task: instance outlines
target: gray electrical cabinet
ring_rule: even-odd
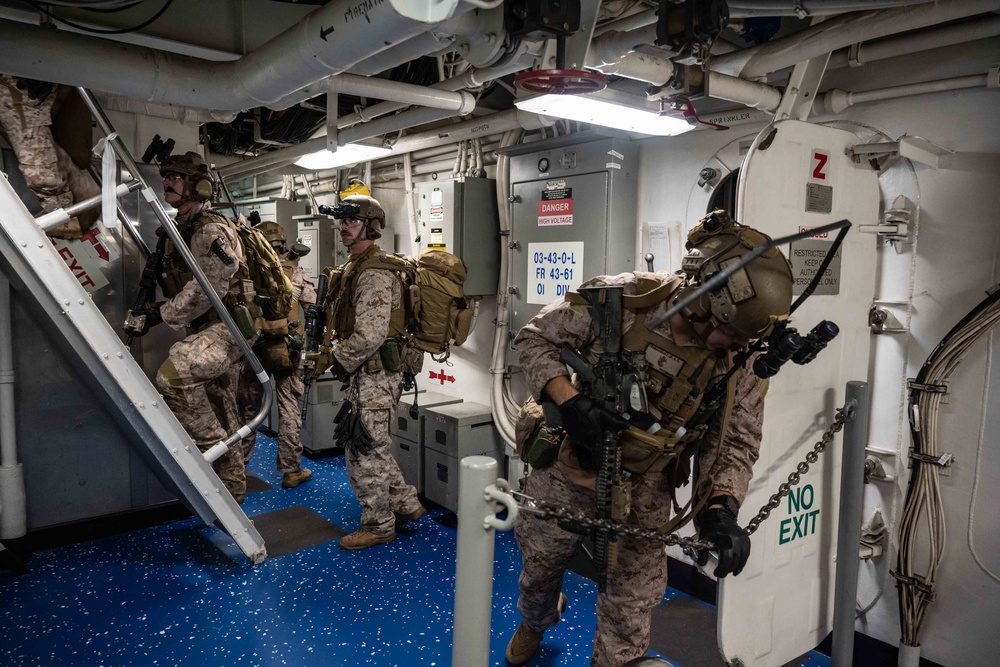
[[[343,383],[335,378],[328,372],[319,378],[312,384],[309,394],[303,396],[301,400],[309,403],[306,418],[301,427],[300,439],[307,454],[315,455],[335,449],[335,444],[333,435],[335,428],[334,419],[339,411],[345,398],[345,392],[341,390]]]
[[[584,281],[597,275],[622,273],[636,269],[638,146],[629,140],[616,138],[598,138],[589,142],[545,148],[545,141],[538,146],[530,144],[509,152],[512,194],[511,265],[511,332],[516,333],[545,305],[575,289]]]
[[[309,204],[305,201],[294,201],[263,197],[258,199],[244,200],[236,205],[236,214],[242,213],[248,219],[253,211],[257,211],[262,221],[276,222],[282,226],[286,234],[290,244],[295,242],[297,231],[297,224],[293,217],[309,213]]]
[[[297,224],[297,232],[294,238],[300,243],[311,248],[311,252],[299,260],[299,265],[315,286],[319,275],[323,268],[341,264],[346,260],[346,256],[342,259],[336,255],[338,248],[342,249],[338,243],[339,233],[338,221],[329,216],[321,215],[299,215],[293,217]]]
[[[505,448],[504,443],[493,423],[490,407],[472,401],[429,408],[424,418],[423,428],[424,444],[424,493],[426,498],[453,511],[457,511],[460,460],[468,456],[479,455],[490,456],[500,463],[504,462]]]
[[[400,467],[405,480],[417,488],[418,493],[424,493],[424,472],[423,468],[424,446],[422,431],[422,424],[428,409],[449,404],[461,403],[463,399],[434,392],[421,392],[417,396],[417,414],[414,418],[409,412],[414,403],[414,397],[412,393],[405,394],[397,404],[396,419],[391,428],[392,453]]]
[[[481,295],[496,294],[499,273],[499,221],[496,197],[496,181],[491,179],[466,177],[462,179],[416,183],[417,203],[421,249],[437,248],[451,252],[463,260],[468,270],[464,291],[466,295]]]

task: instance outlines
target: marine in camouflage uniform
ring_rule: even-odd
[[[402,370],[392,372],[384,367],[379,351],[386,341],[391,313],[402,306],[402,289],[399,281],[390,271],[372,268],[361,271],[353,280],[354,289],[341,300],[350,300],[354,310],[353,332],[348,337],[335,339],[330,347],[334,372],[349,376],[347,399],[360,413],[361,422],[373,441],[366,451],[350,443],[345,449],[345,459],[350,482],[362,510],[361,529],[341,539],[340,548],[351,550],[362,549],[394,540],[396,525],[417,519],[426,512],[419,501],[415,487],[406,483],[391,450],[390,428],[401,392]],[[343,272],[347,275],[353,263],[359,263],[382,251],[374,242],[384,225],[384,212],[377,200],[361,195],[344,198],[339,214],[341,239],[349,251],[349,259]]]
[[[57,149],[51,131],[53,105],[56,96],[54,85],[0,74],[0,124],[18,158],[21,171],[29,188],[38,198],[44,214],[73,204],[73,196],[59,167]]]
[[[616,558],[609,559],[605,591],[598,592],[597,621],[591,664],[596,667],[614,667],[647,653],[652,608],[661,600],[666,588],[666,558],[660,542],[618,537]],[[706,495],[706,508],[717,511],[714,500],[730,496],[737,505],[744,500],[759,450],[762,428],[763,400],[767,385],[744,366],[730,378],[729,414],[717,410],[699,444],[697,469],[701,471],[694,493]],[[521,512],[514,529],[523,558],[518,605],[523,621],[508,646],[507,657],[511,665],[525,664],[535,652],[545,630],[558,623],[567,599],[560,592],[566,567],[584,536],[563,530],[556,522]],[[559,356],[562,345],[572,346],[593,362],[599,352],[587,306],[561,298],[548,305],[517,334],[515,347],[536,401],[546,398],[560,405],[577,393]],[[570,437],[564,438],[554,465],[532,471],[527,480],[525,494],[591,517],[595,516],[595,473],[582,464]],[[715,322],[695,325],[679,312],[652,332],[681,347],[716,351],[704,358],[713,378],[721,377],[730,368],[730,352],[747,346],[752,336]],[[688,481],[686,469],[680,481],[660,469],[631,476],[632,490],[628,524],[656,530],[670,519],[675,484]],[[625,296],[639,294],[638,277],[645,276],[644,287],[661,284],[669,295],[647,310],[642,326],[668,310],[686,284],[684,274],[626,274],[596,277],[582,286],[623,286]],[[627,333],[636,322],[636,310],[623,308],[622,331]],[[787,314],[792,281],[788,273],[787,295],[779,298]],[[745,556],[732,571],[738,574],[750,551],[747,539]],[[647,351],[646,361],[657,363]]]
[[[301,467],[302,445],[300,438],[301,424],[301,410],[300,401],[304,391],[303,373],[297,358],[291,361],[297,365],[292,371],[274,373],[275,393],[279,417],[279,426],[277,440],[277,470],[283,473],[283,488],[292,488],[311,478],[311,471]],[[296,313],[289,313],[289,319],[298,323],[298,331],[302,331],[304,311],[307,307],[316,303],[317,296],[314,286],[296,260],[291,260],[286,256],[282,261],[282,268],[289,277],[293,287],[293,298],[297,304]],[[245,363],[237,398],[245,422],[255,414],[263,393],[260,383],[251,374],[247,377],[247,368]],[[243,439],[242,445],[245,463],[249,463],[256,442],[256,432]],[[280,255],[286,255],[284,233],[282,229],[280,243],[276,244],[268,229],[261,229]],[[280,226],[275,223],[262,223],[266,225],[272,225],[280,230]]]
[[[167,279],[161,284],[169,300],[148,312],[145,331],[161,320],[177,331],[186,328],[190,335],[170,348],[169,355],[157,372],[156,383],[169,407],[200,450],[204,452],[237,430],[236,395],[242,353],[225,324],[220,319],[200,285],[188,271],[180,254],[169,243],[164,265]],[[164,201],[178,209],[176,222],[197,263],[221,299],[230,291],[230,281],[244,257],[242,245],[234,228],[224,217],[210,211],[210,202],[195,195],[195,180],[209,178],[206,167],[203,175],[191,176],[203,162],[194,152],[178,158],[172,157],[160,165],[164,180]],[[214,462],[214,468],[225,486],[238,502],[243,502],[246,488],[244,459],[239,447],[234,447]]]

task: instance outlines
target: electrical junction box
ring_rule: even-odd
[[[306,419],[302,424],[300,436],[304,451],[309,454],[317,454],[335,449],[334,432],[336,426],[333,421],[340,409],[347,393],[341,389],[343,383],[332,376],[328,371],[312,384],[308,395],[304,395],[300,401],[309,401]],[[277,430],[278,422],[276,418],[271,428]]]
[[[414,402],[413,393],[408,393],[401,398],[397,405],[396,420],[391,426],[392,453],[398,464],[407,483],[414,485],[419,493],[424,493],[424,472],[423,468],[424,452],[424,443],[422,433],[422,424],[428,409],[435,407],[457,403],[461,403],[463,399],[434,392],[419,391],[417,396],[418,413],[415,419],[410,414],[410,409]]]
[[[429,408],[424,418],[423,430],[424,440],[424,475],[425,497],[453,511],[457,511],[460,460],[468,456],[483,455],[496,459],[500,465],[504,463],[505,445],[493,423],[490,407],[472,401]]]
[[[582,144],[575,137],[564,137],[554,141],[523,145],[509,152],[512,195],[510,304],[511,308],[511,331],[514,335],[544,306],[578,287],[584,281],[597,275],[622,273],[636,269],[638,145],[628,140],[598,136]],[[570,138],[578,143],[564,145]]]
[[[496,197],[496,181],[491,179],[467,177],[463,179],[421,182],[415,185],[421,250],[428,248],[437,248],[451,252],[463,260],[468,270],[468,277],[463,289],[466,296],[496,294],[499,274],[499,221]]]
[[[299,260],[299,265],[313,284],[317,284],[318,277],[323,268],[338,265],[346,261],[346,257],[342,260],[334,254],[339,249],[343,251],[339,244],[339,233],[338,222],[329,216],[321,215],[299,215],[294,218],[297,224],[296,242],[311,248],[311,252]]]

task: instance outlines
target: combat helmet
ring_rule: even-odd
[[[722,288],[703,294],[685,308],[684,313],[690,321],[712,321],[714,325],[724,324],[739,333],[753,339],[767,335],[776,323],[787,320],[792,297],[793,278],[790,264],[778,248],[770,248],[733,274]],[[771,240],[767,235],[735,221],[722,210],[716,210],[705,217],[689,232],[682,267],[688,278],[689,284],[679,295],[681,299],[716,274],[739,261],[744,254]]]
[[[368,231],[367,238],[373,240],[381,238],[381,230],[385,228],[385,211],[378,200],[369,196],[357,194],[343,198],[337,206],[331,208],[323,207],[319,210],[323,213],[330,213],[336,220],[347,219],[359,219],[365,221],[365,227]]]
[[[213,199],[216,193],[216,183],[208,164],[197,152],[189,151],[181,155],[170,155],[159,162],[159,172],[163,177],[170,173],[184,174],[193,184],[194,199],[198,201],[207,201]]]
[[[282,225],[272,221],[263,221],[256,228],[262,233],[270,244],[274,247],[284,248],[287,242],[287,235]]]

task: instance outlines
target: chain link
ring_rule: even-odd
[[[590,517],[548,501],[535,499],[520,492],[510,491],[519,505],[519,511],[535,515],[545,520],[554,520],[566,522],[580,528],[605,530],[610,534],[661,542],[669,546],[679,546],[690,554],[698,550],[710,550],[716,548],[714,543],[693,537],[683,537],[673,534],[662,534],[658,532],[605,519]],[[855,413],[853,404],[837,409],[834,421],[813,448],[788,476],[787,481],[780,484],[777,491],[746,526],[747,534],[753,534],[774,509],[780,506],[781,501],[809,470],[832,441],[835,434],[842,430],[845,424],[853,418]]]

